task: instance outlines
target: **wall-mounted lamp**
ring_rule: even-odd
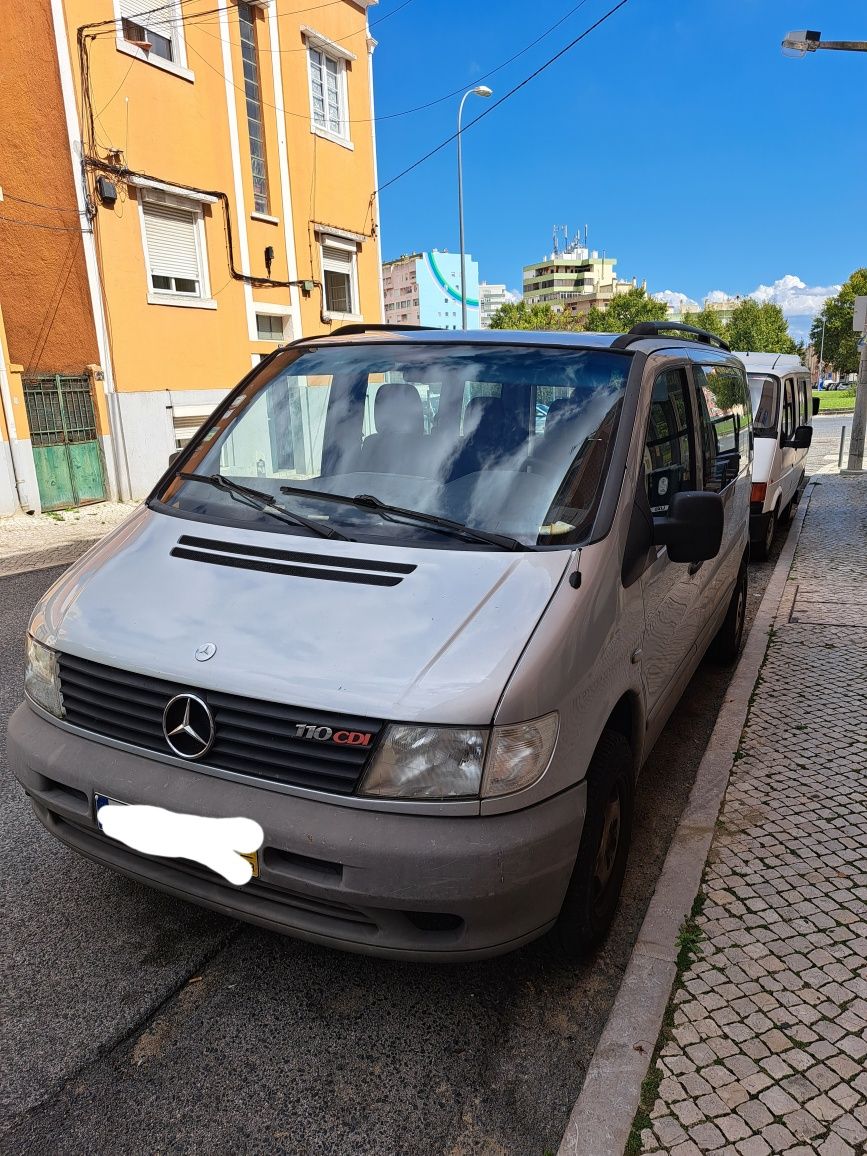
[[[270,278],[272,265],[275,257],[275,251],[273,246],[267,246],[264,250],[264,257],[267,273]]]

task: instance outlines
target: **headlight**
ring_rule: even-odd
[[[394,724],[387,728],[381,745],[360,789],[361,795],[396,798],[434,799],[491,797],[514,793],[536,782],[548,767],[555,747],[558,731],[558,716],[556,712],[526,723],[487,729]]]
[[[540,778],[547,768],[552,757],[558,733],[558,714],[554,712],[530,722],[493,728],[486,762],[482,792],[483,797],[499,796],[509,794],[530,786]]]
[[[397,724],[389,726],[360,791],[363,795],[398,798],[437,798],[478,797],[481,781],[487,735],[485,730],[453,727],[433,727]]]
[[[49,713],[57,717],[63,717],[64,711],[58,675],[57,653],[34,639],[28,633],[26,646],[25,692],[30,699]]]

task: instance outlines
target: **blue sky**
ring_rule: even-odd
[[[589,225],[591,246],[617,257],[620,276],[646,279],[651,292],[674,290],[699,301],[713,290],[745,294],[765,285],[792,318],[793,331],[803,331],[805,316],[857,266],[865,264],[867,163],[863,97],[867,89],[867,55],[823,51],[795,61],[782,56],[779,40],[790,28],[817,28],[826,39],[867,38],[867,12],[862,0],[633,0],[576,48],[464,135],[465,218],[468,250],[480,261],[481,278],[519,288],[521,266],[547,253],[554,224]],[[399,0],[383,0],[369,11],[372,26],[394,11],[372,34],[380,41],[374,59],[380,182],[385,182],[455,130],[458,95],[414,115],[384,118],[486,80],[497,98],[597,19],[615,0],[588,0],[545,40],[498,73],[485,75],[565,15],[578,0],[547,0],[534,4],[512,0],[415,0],[398,12]],[[458,249],[454,143],[381,194],[383,258],[427,248]],[[464,125],[491,103],[471,96],[465,108]]]

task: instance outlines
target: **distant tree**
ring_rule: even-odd
[[[810,334],[810,340],[817,355],[822,347],[822,319],[825,318],[825,329],[823,359],[825,366],[832,364],[839,375],[857,372],[859,363],[857,344],[859,337],[852,329],[854,298],[858,295],[867,295],[867,268],[862,267],[854,271],[841,288],[837,296],[827,300],[822,311],[814,320]]]
[[[772,302],[759,303],[752,298],[745,298],[733,310],[731,321],[726,327],[726,339],[732,349],[743,351],[794,353],[797,347],[789,332],[787,323],[780,307]]]
[[[490,328],[510,330],[560,330],[577,328],[575,319],[557,312],[547,303],[528,304],[525,300],[503,304],[491,317]]]
[[[719,312],[706,306],[699,311],[684,316],[684,321],[689,324],[713,334],[725,340],[727,327]]]
[[[649,296],[643,287],[635,286],[613,298],[607,308],[601,309],[595,306],[591,307],[584,319],[584,330],[592,332],[609,332],[620,333],[627,332],[637,323],[643,321],[660,321],[665,319],[668,313],[668,305],[663,301],[659,301]]]

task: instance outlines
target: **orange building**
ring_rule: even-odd
[[[138,497],[147,492],[176,449],[231,386],[277,344],[351,320],[381,320],[380,270],[371,66],[375,42],[368,32],[366,0],[339,0],[315,8],[306,0],[38,0],[0,13],[0,69],[16,83],[0,89],[0,119],[14,130],[0,145],[0,218],[0,256],[0,301],[5,311],[10,361],[21,365],[28,423],[15,428],[30,437],[42,506],[63,504],[62,453],[44,454],[47,425],[62,424],[74,500],[93,500],[99,492],[98,464],[105,496]],[[86,442],[97,449],[99,459],[79,448]]]

